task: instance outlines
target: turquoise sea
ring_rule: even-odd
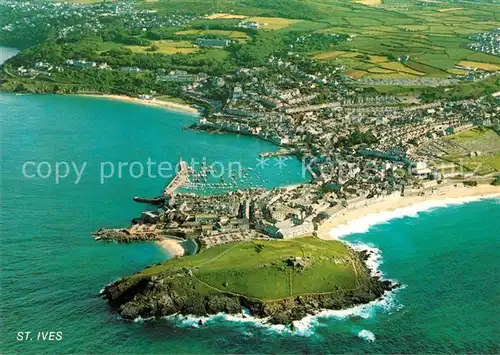
[[[222,162],[237,161],[260,172],[260,179],[252,175],[253,183],[271,187],[307,181],[309,177],[303,177],[301,162],[290,160],[284,169],[255,167],[257,154],[277,149],[270,144],[252,138],[229,135],[213,135],[181,129],[195,120],[193,116],[162,109],[93,98],[2,94],[0,102],[1,124],[1,232],[0,353],[98,353],[103,352],[126,353],[433,353],[467,352],[476,353],[500,353],[498,305],[500,293],[499,231],[500,199],[490,199],[432,209],[371,226],[367,232],[346,235],[347,242],[368,244],[380,251],[380,269],[386,278],[394,279],[405,286],[378,303],[303,321],[296,334],[250,322],[232,322],[221,316],[213,318],[200,328],[192,319],[172,319],[131,323],[119,320],[97,294],[105,284],[170,256],[151,244],[106,244],[93,241],[90,233],[100,227],[117,227],[125,225],[146,207],[132,202],[133,195],[156,196],[169,180],[125,176],[100,183],[99,166],[101,161],[145,161],[149,157],[157,161],[174,161],[193,157]],[[79,184],[75,184],[74,174],[56,184],[52,178],[23,178],[22,167],[26,161],[55,163],[62,161],[88,164]],[[43,331],[61,331],[64,339],[58,341],[17,341],[17,332],[37,333]]]

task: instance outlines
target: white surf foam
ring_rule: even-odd
[[[368,253],[368,259],[364,262],[370,271],[372,276],[378,276],[382,278],[383,274],[380,269],[380,266],[383,262],[381,250],[370,244],[358,243],[354,243],[348,242],[343,240],[344,243],[350,246],[354,250],[359,252],[363,251]]]
[[[205,316],[194,316],[190,315],[186,316],[182,315],[174,315],[165,317],[163,318],[174,322],[177,326],[184,327],[200,328],[200,319],[202,323],[201,327],[207,327],[219,325],[222,323],[235,323],[246,324],[258,327],[261,327],[270,332],[294,334],[292,335],[308,336],[312,335],[311,325],[304,322],[294,322],[295,330],[291,331],[290,326],[280,325],[276,325],[268,323],[269,318],[255,318],[248,313],[246,314],[244,310],[243,313],[234,315],[223,313],[219,313],[215,315]]]
[[[374,342],[375,340],[375,336],[371,331],[364,329],[357,334],[358,336],[359,337],[369,342]]]
[[[146,321],[152,320],[155,318],[153,317],[141,318],[143,317],[139,316],[132,321],[135,323],[144,323]]]
[[[458,205],[478,201],[483,199],[492,198],[498,199],[500,200],[499,195],[492,195],[490,196],[478,196],[455,198],[446,198],[438,200],[432,200],[420,203],[418,203],[408,207],[400,208],[390,211],[383,211],[365,216],[342,225],[337,226],[331,229],[329,234],[332,239],[337,239],[352,234],[365,233],[374,225],[386,223],[390,220],[407,217],[418,217],[419,213],[437,208],[442,208],[454,205]]]
[[[364,319],[370,319],[378,312],[384,312],[390,314],[401,310],[406,306],[397,303],[396,296],[399,291],[405,289],[406,285],[401,285],[398,289],[387,292],[378,300],[365,304],[342,310],[321,310],[298,321],[293,322],[295,330],[291,331],[290,326],[268,324],[268,318],[263,319],[252,317],[247,309],[242,309],[242,314],[232,315],[221,313],[209,316],[195,316],[173,315],[163,318],[174,322],[179,326],[199,328],[201,319],[203,326],[211,326],[223,323],[242,323],[264,328],[268,331],[299,336],[310,336],[314,334],[314,328],[328,325],[321,320],[335,319],[340,320],[357,317]],[[489,198],[495,198],[500,204],[500,195],[482,197],[448,198],[420,203],[412,206],[370,215],[351,222],[349,224],[335,227],[330,232],[332,239],[337,239],[350,234],[367,232],[374,224],[385,223],[391,219],[407,217],[417,217],[418,213],[432,209],[467,203]],[[382,255],[380,250],[373,245],[343,241],[355,250],[368,252],[369,257],[366,263],[373,276],[383,276],[379,268],[382,263]],[[364,329],[357,333],[358,337],[370,342],[375,342],[375,336],[371,331]],[[133,322],[142,322],[148,320],[139,317]],[[253,334],[246,329],[243,334]]]
[[[183,327],[200,328],[200,319],[202,323],[201,327],[208,327],[223,324],[235,323],[246,324],[262,328],[270,332],[298,336],[308,337],[314,334],[314,328],[328,326],[324,321],[333,319],[340,320],[356,317],[367,319],[374,317],[377,312],[391,313],[402,309],[405,305],[397,305],[395,292],[405,288],[404,286],[395,291],[386,292],[381,299],[365,304],[342,310],[321,310],[312,315],[309,315],[300,320],[293,322],[294,331],[287,325],[276,325],[268,323],[269,318],[258,318],[251,316],[248,310],[243,309],[241,314],[232,315],[224,313],[208,316],[194,316],[190,315],[186,316],[178,314],[164,317],[164,319],[174,322],[178,326]],[[135,321],[145,321],[140,318]]]

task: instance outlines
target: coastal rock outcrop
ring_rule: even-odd
[[[107,229],[103,228],[93,233],[95,240],[102,241],[115,241],[121,243],[125,243],[145,241],[159,241],[164,239],[164,237],[154,233],[150,233],[132,234],[126,229]]]

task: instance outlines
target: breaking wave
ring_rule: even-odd
[[[293,323],[295,329],[291,330],[290,326],[269,324],[267,318],[258,318],[251,316],[247,309],[243,309],[241,314],[232,315],[224,313],[208,316],[195,316],[191,315],[185,316],[180,314],[163,317],[165,319],[172,322],[178,326],[195,328],[217,326],[226,323],[237,323],[246,324],[261,328],[267,331],[275,333],[308,337],[314,335],[315,328],[328,326],[326,322],[333,319],[338,320],[344,320],[350,318],[356,318],[369,319],[375,316],[377,312],[391,313],[402,309],[405,305],[398,305],[396,301],[396,293],[400,290],[406,288],[403,286],[394,291],[386,292],[382,298],[363,305],[359,305],[348,309],[340,310],[322,310],[315,313]],[[135,321],[144,321],[142,318]]]
[[[455,198],[446,198],[438,200],[432,200],[420,203],[418,203],[408,207],[400,208],[390,211],[383,211],[365,216],[351,221],[346,224],[337,226],[331,229],[329,233],[332,238],[337,239],[352,234],[364,233],[368,232],[371,227],[378,224],[386,223],[393,219],[408,217],[417,217],[420,212],[431,210],[437,208],[442,208],[454,205],[458,205],[478,201],[484,199],[494,198],[500,200],[499,195],[492,195],[488,196],[478,196]]]
[[[374,342],[375,340],[375,336],[372,332],[365,329],[363,329],[357,334],[360,338],[365,340],[369,342]]]

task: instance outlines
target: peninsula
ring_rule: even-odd
[[[367,254],[355,252],[340,242],[327,242],[310,236],[293,240],[279,241],[264,238],[251,241],[224,245],[205,250],[195,256],[178,258],[148,268],[132,276],[125,278],[105,287],[102,293],[125,319],[160,317],[176,314],[203,316],[222,312],[230,314],[241,314],[243,309],[247,309],[253,317],[266,318],[271,324],[290,324],[321,309],[342,309],[375,300],[396,286],[389,281],[382,281],[372,276],[364,263]]]

